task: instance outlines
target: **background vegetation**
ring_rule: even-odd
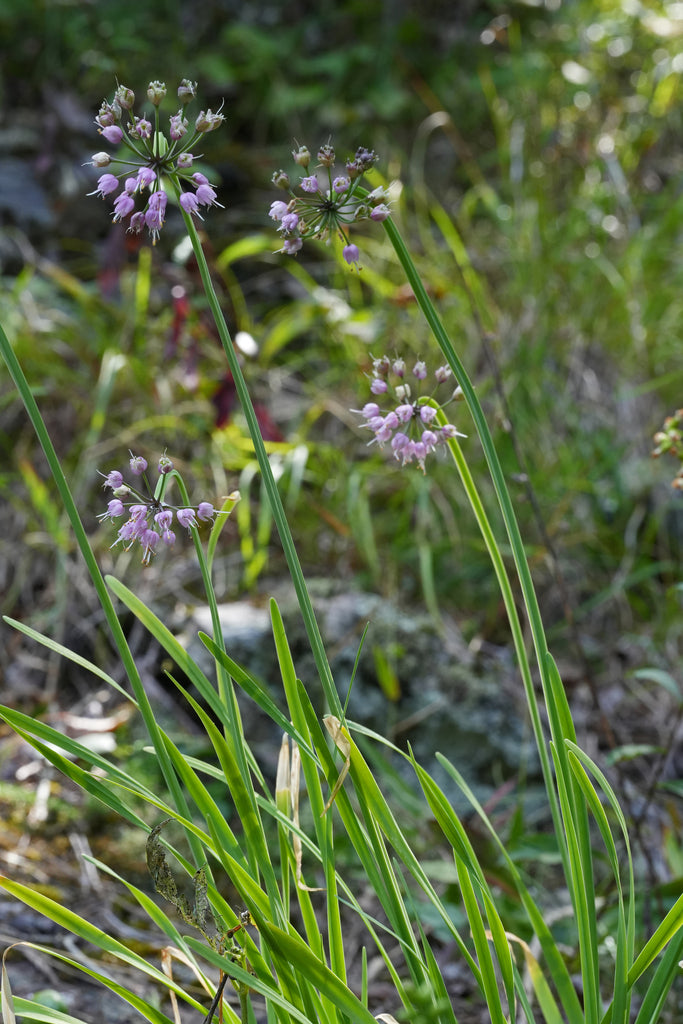
[[[367,441],[349,410],[365,402],[371,355],[434,356],[380,231],[362,240],[363,270],[355,276],[342,269],[331,249],[309,247],[294,261],[272,253],[278,244],[267,216],[272,169],[289,165],[293,139],[314,147],[331,137],[340,154],[366,144],[381,153],[376,182],[401,180],[395,215],[492,417],[508,474],[516,481],[518,507],[556,652],[593,745],[641,756],[621,763],[636,827],[646,829],[641,855],[654,885],[682,878],[680,796],[681,505],[670,485],[676,466],[651,461],[652,435],[681,400],[680,348],[683,332],[682,194],[680,4],[569,0],[541,3],[270,3],[34,3],[0,1],[0,262],[0,316],[37,391],[87,524],[98,536],[102,565],[166,609],[191,605],[196,582],[189,549],[143,570],[133,553],[109,552],[110,531],[94,518],[105,507],[97,473],[123,465],[128,447],[153,458],[165,447],[205,496],[239,488],[244,496],[216,566],[225,600],[266,592],[282,570],[244,430],[183,237],[181,217],[172,215],[154,251],[110,224],[107,205],[84,197],[96,179],[86,162],[99,147],[91,119],[116,78],[141,93],[148,79],[197,79],[206,105],[225,103],[228,129],[207,138],[206,163],[216,168],[225,212],[206,221],[213,266],[233,332],[245,332],[244,361],[278,465],[307,575],[333,578],[340,590],[376,592],[409,615],[426,609],[444,635],[457,630],[470,656],[503,651],[508,639],[484,551],[447,467],[438,465],[426,476],[404,471]],[[44,464],[9,381],[1,380],[1,610],[107,661],[110,656],[68,531],[45,477]],[[55,707],[58,685],[80,692],[57,662],[35,666],[21,639],[3,642],[2,668],[15,699],[41,709]],[[399,659],[377,671],[389,701],[392,678],[406,686]],[[660,783],[656,825],[645,814]],[[480,452],[466,449],[476,476]]]

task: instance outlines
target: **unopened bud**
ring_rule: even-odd
[[[96,167],[105,167],[109,165],[111,161],[111,158],[109,154],[105,152],[100,152],[93,155],[91,159],[91,164]]]
[[[120,106],[115,101],[113,105],[104,101],[101,106],[98,114],[95,120],[98,125],[102,128],[115,125],[121,114]]]
[[[305,168],[309,165],[311,157],[310,152],[306,146],[300,146],[298,150],[292,152],[292,154],[294,161],[297,165]]]
[[[182,105],[185,105],[192,101],[196,96],[197,84],[196,82],[192,82],[188,79],[183,79],[177,90],[178,98]]]
[[[130,110],[134,104],[135,100],[135,95],[133,91],[124,86],[119,86],[116,91],[115,96],[115,100],[123,109]]]
[[[388,356],[385,355],[373,360],[373,372],[377,375],[383,377],[387,376],[391,368],[391,362]]]
[[[159,106],[165,96],[167,91],[165,83],[156,80],[149,83],[147,90],[147,96],[151,103],[156,106]]]
[[[386,204],[382,203],[374,207],[370,212],[370,218],[376,222],[382,222],[390,216],[390,209]]]
[[[290,179],[288,174],[283,170],[279,170],[273,173],[272,180],[273,184],[277,187],[287,190],[290,188]]]
[[[175,141],[183,137],[187,132],[188,121],[183,115],[181,109],[177,114],[170,117],[170,132],[169,132],[171,139]]]
[[[284,733],[278,759],[275,789],[276,805],[282,814],[289,816],[290,812],[290,758],[289,741],[288,736]]]

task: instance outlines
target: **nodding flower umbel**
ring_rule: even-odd
[[[90,162],[92,166],[107,170],[99,177],[96,190],[88,194],[112,198],[114,206],[114,221],[127,221],[129,231],[138,233],[146,227],[155,243],[164,224],[168,197],[166,186],[170,183],[180,206],[186,214],[200,216],[200,207],[220,206],[216,192],[204,173],[192,170],[195,157],[192,150],[203,136],[219,127],[225,119],[221,112],[201,111],[192,124],[185,115],[184,108],[196,96],[196,84],[184,79],[176,92],[181,109],[170,116],[166,135],[161,131],[159,107],[168,92],[163,82],[150,82],[146,95],[153,108],[152,120],[131,113],[136,99],[134,93],[124,86],[119,86],[111,103],[104,101],[95,120],[102,139],[119,148],[115,157],[104,151],[94,154]]]
[[[161,497],[153,496],[147,477],[148,464],[144,457],[130,454],[129,466],[133,476],[141,478],[147,490],[146,495],[140,488],[125,483],[123,475],[119,470],[113,470],[104,475],[104,487],[113,492],[113,497],[108,503],[106,511],[97,516],[102,522],[127,516],[112,547],[121,542],[127,550],[138,541],[143,549],[143,563],[148,565],[160,542],[170,548],[175,544],[176,536],[172,528],[174,517],[180,526],[189,530],[200,522],[213,519],[215,513],[212,503],[200,502],[198,506],[184,508],[170,505]],[[174,472],[172,461],[164,454],[159,458],[158,469],[160,476],[166,476]],[[153,494],[164,493],[158,486]]]
[[[371,394],[380,401],[368,401],[361,410],[355,410],[364,420],[362,426],[371,430],[374,436],[369,444],[377,443],[382,447],[388,442],[395,457],[404,466],[414,460],[424,472],[426,457],[451,439],[465,436],[451,424],[443,421],[442,411],[447,403],[461,397],[459,386],[452,390],[445,403],[439,404],[435,398],[436,392],[450,381],[451,371],[447,365],[440,366],[433,373],[433,385],[428,392],[429,374],[425,363],[419,359],[409,372],[404,360],[384,356],[374,360],[370,388]],[[389,399],[389,408],[383,410],[378,402]]]
[[[335,171],[335,152],[331,145],[324,145],[317,152],[317,163],[312,172],[310,167],[311,155],[307,147],[301,146],[292,153],[294,161],[305,173],[299,178],[296,192],[288,173],[279,169],[272,178],[274,184],[288,193],[289,201],[277,200],[271,204],[269,215],[277,224],[284,243],[279,251],[293,256],[301,249],[304,240],[310,238],[326,240],[337,236],[343,244],[342,255],[349,265],[359,265],[360,249],[349,239],[348,226],[366,218],[380,222],[390,215],[386,190],[380,187],[370,192],[362,186],[362,179],[378,159],[374,152],[360,147],[353,157],[349,158],[341,171]]]

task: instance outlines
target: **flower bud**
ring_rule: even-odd
[[[104,167],[108,166],[111,161],[111,158],[109,154],[105,152],[100,152],[93,155],[91,159],[91,164],[96,167]]]
[[[286,190],[290,188],[290,178],[284,170],[277,170],[272,177],[272,181],[275,186]]]
[[[181,170],[185,170],[191,168],[193,164],[193,155],[188,152],[182,152],[178,157],[176,163],[177,168]]]
[[[374,151],[361,147],[356,151],[355,158],[355,162],[362,172],[368,170],[379,159]]]
[[[115,96],[115,102],[117,102],[121,108],[129,110],[133,107],[135,100],[135,96],[133,91],[124,86],[119,86],[116,91]]]
[[[188,79],[183,79],[177,91],[178,99],[183,106],[186,105],[196,97],[197,84],[196,82],[192,82]]]
[[[123,140],[123,130],[117,125],[113,125],[111,126],[107,126],[100,130],[100,134],[109,142],[117,146]]]
[[[121,487],[123,483],[123,476],[121,472],[117,470],[112,470],[105,476],[105,480],[103,487],[108,487],[114,490]]]
[[[370,211],[370,219],[376,222],[380,222],[383,221],[390,216],[390,208],[385,204],[379,204]]]
[[[170,117],[170,136],[173,141],[177,140],[183,137],[187,133],[188,123],[187,119],[183,115],[181,110],[177,114]]]
[[[360,258],[360,253],[358,247],[352,243],[345,246],[342,251],[343,253],[343,257],[348,264],[358,263]]]
[[[163,475],[170,473],[173,469],[173,462],[168,456],[164,454],[159,458],[158,465],[158,469],[159,473]]]
[[[220,112],[214,113],[209,109],[205,112],[201,111],[195,122],[195,130],[201,133],[208,133],[218,128],[223,122],[225,118]]]
[[[305,168],[309,165],[311,157],[310,152],[306,146],[300,146],[298,150],[292,152],[292,157],[297,165]]]
[[[320,147],[317,156],[319,163],[323,166],[330,167],[334,165],[335,159],[335,153],[334,149],[331,145],[327,144]]]
[[[120,108],[118,105],[110,104],[105,101],[103,101],[98,114],[95,120],[98,125],[103,128],[109,126],[114,125],[120,116]]]
[[[145,118],[135,116],[133,125],[129,125],[129,133],[133,138],[140,139],[147,139],[151,138],[152,132],[152,126],[150,121]]]
[[[149,83],[147,90],[147,97],[153,105],[158,107],[167,93],[166,84],[156,80]]]

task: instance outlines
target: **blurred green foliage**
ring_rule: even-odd
[[[236,517],[235,544],[225,560],[225,583],[232,594],[280,566],[237,411],[216,428],[224,371],[181,240],[180,222],[171,218],[155,252],[124,247],[102,206],[81,196],[92,187],[79,165],[98,146],[88,123],[116,77],[140,91],[149,78],[198,78],[204,105],[226,104],[227,130],[212,138],[206,159],[219,167],[227,210],[205,224],[232,327],[254,336],[259,355],[245,357],[258,402],[275,428],[273,449],[308,572],[336,576],[456,614],[468,633],[499,640],[499,610],[486,559],[448,465],[439,463],[425,476],[400,468],[366,439],[349,410],[366,402],[369,358],[387,352],[430,359],[429,342],[379,228],[361,240],[364,269],[353,277],[323,245],[292,260],[272,254],[278,243],[267,217],[270,172],[288,164],[293,137],[313,148],[331,136],[341,155],[364,143],[382,152],[376,181],[400,178],[404,189],[394,212],[495,422],[551,625],[564,629],[567,603],[558,583],[558,565],[578,622],[594,638],[639,633],[636,648],[677,633],[678,606],[665,595],[680,575],[681,515],[661,465],[650,461],[651,436],[680,400],[681,372],[676,360],[683,331],[681,213],[680,5],[615,2],[416,4],[383,0],[335,4],[281,3],[19,3],[0,0],[0,87],[6,152],[32,163],[54,219],[46,233],[4,209],[2,220],[19,247],[2,280],[2,316],[47,411],[59,424],[60,447],[78,480],[86,518],[100,512],[96,472],[120,464],[129,446],[182,459],[201,486],[226,491],[239,484],[255,503]],[[18,523],[42,541],[48,559],[59,528],[42,514],[16,456],[41,469],[7,383],[3,384],[2,454]],[[48,158],[16,126],[56,111]],[[190,306],[176,338],[173,287],[184,287]],[[473,443],[468,454],[482,480],[481,456]]]

